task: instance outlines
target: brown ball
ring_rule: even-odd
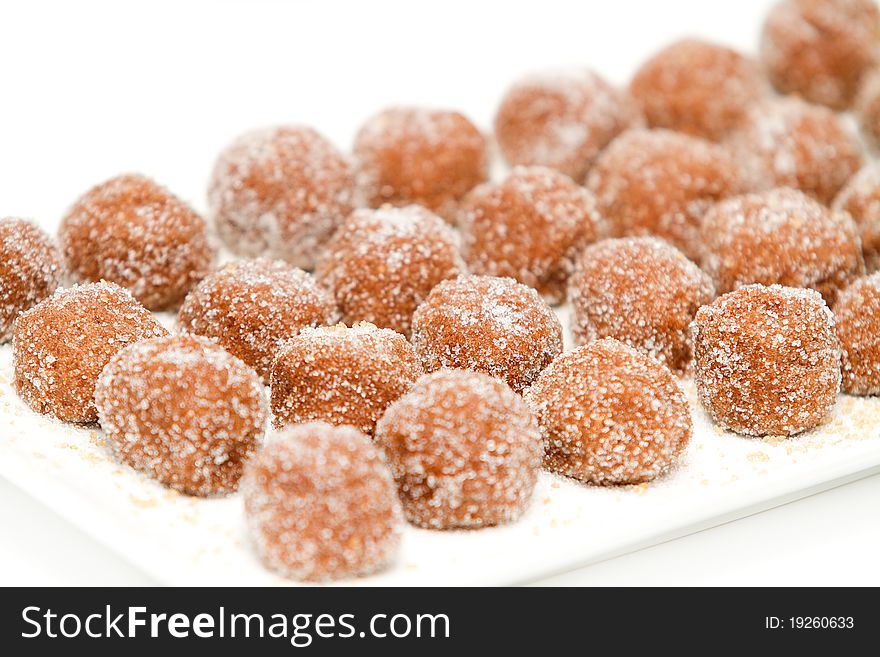
[[[674,130],[716,141],[720,140],[741,122],[748,108],[766,93],[766,84],[756,62],[729,48],[697,39],[683,39],[664,48],[641,66],[631,81],[630,92],[642,108],[649,126]]]
[[[865,139],[873,149],[880,150],[880,67],[865,75],[858,94],[854,103],[853,112]]]
[[[684,372],[692,356],[688,328],[698,308],[714,299],[714,287],[708,275],[676,249],[659,238],[641,237],[603,240],[585,249],[579,258],[576,270],[570,281],[569,296],[572,306],[572,329],[576,344],[585,344],[599,338],[612,337],[654,358],[674,371]]]
[[[62,220],[59,229],[59,238],[68,270],[79,280],[90,282],[106,280],[127,288],[138,301],[150,310],[164,310],[177,307],[191,288],[209,272],[214,262],[215,250],[209,241],[206,222],[186,204],[150,179],[139,175],[122,175],[95,186],[78,199]]]
[[[356,135],[354,151],[358,164],[359,187],[370,207],[377,208],[386,203],[398,206],[419,204],[449,220],[453,219],[460,199],[471,189],[488,178],[488,160],[486,140],[476,127],[464,116],[456,112],[415,108],[390,108],[369,119]]]
[[[181,331],[210,338],[250,366],[268,383],[273,362],[280,348],[303,327],[334,323],[338,315],[332,298],[305,272],[278,260],[255,259],[231,263],[207,276],[186,298],[177,316],[177,321]]]
[[[595,194],[600,215],[608,222],[612,236],[653,234],[665,239],[696,261],[699,256],[699,226],[704,212],[716,201],[739,192],[742,187],[739,169],[723,149],[705,140],[666,130],[630,130],[615,140],[599,157],[588,178],[588,188]]]
[[[564,175],[546,167],[515,167],[503,183],[486,183],[475,188],[466,198],[459,216],[459,224],[463,234],[463,254],[472,272],[491,276],[508,276],[537,289],[550,303],[558,303],[564,298],[565,284],[572,270],[576,254],[587,244],[596,239],[600,223],[592,194]]]
[[[14,322],[19,314],[29,309],[52,294],[60,283],[63,273],[60,253],[52,239],[31,221],[15,218],[0,218],[0,345],[12,339]]]
[[[409,393],[391,405],[377,426],[376,439],[388,459],[407,518],[414,525],[432,529],[478,528],[511,522],[519,518],[530,502],[541,462],[541,438],[535,419],[522,399],[501,381],[481,373],[444,370],[421,378]]]
[[[251,132],[238,138],[220,154],[213,170],[208,192],[209,207],[219,235],[232,252],[246,257],[267,256],[281,258],[298,267],[312,269],[328,241],[354,207],[355,181],[351,162],[327,140],[311,128],[299,126],[285,126]]]
[[[352,425],[370,436],[374,433],[376,422],[389,405],[408,391],[424,371],[412,346],[401,334],[366,323],[360,323],[350,328],[342,324],[331,327],[306,328],[288,342],[274,362],[271,379],[271,405],[274,426],[279,429],[289,424],[320,421],[335,425]]]
[[[603,338],[577,348],[558,357],[525,393],[525,400],[537,417],[544,440],[544,467],[553,472],[589,483],[602,485],[635,484],[652,480],[669,470],[688,443],[692,433],[692,423],[687,399],[671,372],[656,361],[612,338]]]
[[[742,169],[749,191],[758,191],[782,186],[796,188],[828,205],[849,178],[859,169],[862,159],[859,145],[839,117],[828,109],[789,98],[765,102],[752,108],[740,128],[731,135],[727,146]]]
[[[880,269],[880,162],[867,165],[854,175],[835,198],[831,208],[848,212],[859,230],[866,267],[869,272]]]
[[[518,392],[531,383],[538,374],[562,349],[562,326],[553,311],[536,291],[509,278],[470,275],[439,283],[413,316],[413,344],[427,373],[445,367],[468,369],[486,373],[501,379]]]
[[[102,370],[112,356],[128,345],[144,339],[163,336],[168,333],[146,309],[121,287],[103,281],[59,290],[20,316],[15,325],[13,341],[14,383],[18,395],[36,412],[74,423],[90,423],[98,420],[94,401],[95,385]]]
[[[807,289],[755,284],[743,287],[721,297],[698,311],[691,329],[694,345],[696,381],[700,401],[715,422],[724,428],[742,434],[760,436],[770,435],[789,436],[819,425],[833,408],[840,386],[840,348],[835,332],[833,315],[817,292]]]
[[[264,388],[257,374],[241,361],[207,339],[189,336],[169,336],[137,342],[116,353],[102,371],[95,389],[95,400],[99,421],[112,450],[122,462],[167,486],[189,495],[206,496],[230,493],[237,489],[244,462],[254,450],[264,430],[267,415]]]
[[[365,435],[350,426],[336,427],[322,423],[309,423],[289,427],[278,433],[247,462],[241,485],[250,535],[259,557],[272,570],[297,580],[323,581],[371,574],[388,565],[396,555],[400,543],[402,515],[394,484],[382,454]]]
[[[809,101],[840,110],[848,108],[865,71],[877,61],[880,32],[880,14],[874,0],[784,0],[774,6],[766,18],[761,37],[761,58],[772,83],[781,93],[797,93]]]
[[[412,205],[401,208],[386,206],[376,210],[364,209],[356,210],[340,229],[328,247],[326,257],[318,264],[316,275],[321,284],[333,292],[344,322],[351,324],[365,320],[380,327],[393,329],[407,336],[411,334],[412,314],[438,282],[463,274],[464,264],[458,252],[458,238],[454,230],[440,218],[421,206]]]
[[[513,165],[542,165],[558,170],[579,182],[583,180],[598,154],[620,133],[629,128],[643,126],[643,119],[636,104],[625,91],[617,89],[591,70],[573,71],[532,75],[518,82],[505,93],[495,119],[495,133],[499,146],[508,162]]]
[[[820,292],[828,303],[832,303],[840,289],[865,272],[858,231],[848,213],[830,210],[797,190],[781,188],[765,192],[738,196],[721,202],[707,212],[704,219],[702,235],[704,250],[703,266],[713,279],[719,295],[746,284],[757,283],[768,285],[776,283],[788,286],[813,288]]]
[[[842,350],[842,388],[844,392],[857,395],[880,395],[880,271],[872,275],[858,279],[841,293],[834,307],[837,334]]]

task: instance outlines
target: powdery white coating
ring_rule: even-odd
[[[562,349],[562,326],[554,312],[535,290],[508,278],[470,275],[439,283],[413,316],[413,344],[427,372],[432,372],[444,367],[468,369],[489,374],[504,381],[518,392],[531,383],[538,374]]]
[[[763,436],[790,436],[818,425],[827,417],[835,404],[840,385],[840,346],[836,336],[833,315],[818,293],[810,289],[757,285],[746,286],[722,296],[698,311],[691,327],[695,358],[695,379],[701,403],[715,422],[725,429],[748,435]]]
[[[860,167],[862,160],[861,148],[855,138],[838,116],[826,108],[809,104],[794,98],[782,98],[768,101],[752,107],[738,130],[731,134],[727,144],[742,169],[750,191],[758,191],[783,186],[796,188],[828,205],[845,183]]]
[[[714,202],[743,191],[739,168],[724,149],[705,140],[662,129],[627,131],[619,137],[602,153],[588,176],[587,187],[595,194],[599,213],[607,222],[612,236],[640,235],[654,235],[664,238],[694,260],[699,258],[699,227],[704,213]]]
[[[507,523],[519,518],[531,500],[541,461],[541,437],[534,417],[522,399],[500,380],[481,373],[452,370],[442,370],[421,378],[409,393],[391,405],[377,426],[376,439],[388,459],[407,518],[414,525],[432,529],[477,528]]]
[[[338,316],[332,297],[317,284],[311,275],[280,260],[255,259],[233,262],[207,276],[186,298],[178,314],[177,320],[181,331],[210,338],[250,366],[268,383],[273,362],[279,349],[303,327],[334,323]]]
[[[841,368],[842,372],[842,388],[844,392],[859,395],[880,395],[880,271],[869,276],[858,279],[842,292],[834,306],[837,334],[841,344],[842,354]]]
[[[363,433],[351,427],[337,427],[317,422],[291,426],[270,436],[268,442],[247,462],[241,484],[247,522],[254,547],[264,564],[273,571],[298,580],[322,581],[367,575],[382,569],[393,560],[399,548],[403,519],[393,480],[382,454]]]
[[[854,102],[853,112],[865,139],[875,151],[880,150],[880,67],[866,74],[863,79],[857,96]]]
[[[244,462],[256,448],[266,423],[267,407],[263,385],[258,375],[241,361],[207,339],[193,336],[170,336],[140,341],[130,345],[113,356],[100,375],[94,392],[99,421],[112,450],[121,461],[165,485],[189,495],[206,496],[230,493],[237,489]]]
[[[95,385],[102,370],[113,355],[130,344],[145,339],[164,336],[167,332],[146,309],[137,302],[128,291],[115,284],[102,281],[58,289],[54,294],[19,316],[14,328],[13,351],[16,393],[36,412],[74,423],[90,423],[98,420],[94,401]]]
[[[508,276],[537,289],[549,303],[560,303],[564,297],[565,284],[573,268],[576,255],[584,246],[597,238],[601,223],[592,194],[563,174],[546,166],[516,167],[502,183],[486,183],[475,188],[464,200],[458,221],[463,235],[463,254],[472,272],[485,275]]]
[[[867,270],[871,272],[880,269],[880,163],[872,163],[866,165],[852,177],[835,198],[832,204],[832,209],[846,211],[851,215],[860,234],[863,253]]]
[[[636,104],[625,91],[616,88],[594,72],[586,69],[533,74],[515,83],[505,94],[495,118],[495,132],[498,143],[507,161],[513,165],[542,165],[558,170],[578,182],[582,181],[599,152],[624,129],[643,125],[643,119]]]
[[[60,253],[53,240],[31,221],[17,218],[0,218],[0,345],[12,339],[14,322],[20,313],[29,309],[53,293],[60,283],[63,273]]]
[[[325,258],[317,265],[316,276],[322,285],[333,292],[343,320],[349,324],[359,321],[365,321],[397,331],[407,336],[411,334],[412,314],[438,282],[464,274],[465,267],[459,252],[459,240],[457,234],[444,220],[421,206],[413,205],[398,208],[386,205],[376,210],[360,209],[353,212],[329,244]]]
[[[248,257],[269,256],[283,259],[298,267],[312,270],[328,241],[354,207],[355,183],[352,163],[327,140],[311,128],[300,126],[282,126],[254,131],[239,137],[219,155],[212,174],[208,192],[208,203],[218,234],[233,253]]]
[[[163,310],[179,306],[187,292],[211,270],[216,255],[214,247],[210,244],[205,221],[185,203],[150,179],[140,175],[130,174],[113,178],[92,188],[76,201],[61,221],[59,237],[68,269],[80,281],[108,280],[126,288],[150,310]]]
[[[674,371],[683,373],[691,359],[692,352],[688,328],[698,308],[714,299],[715,291],[710,277],[679,251],[659,238],[647,237],[602,240],[581,252],[576,270],[569,283],[569,296],[572,306],[572,330],[576,344],[585,344],[599,338],[611,337],[654,358]]]
[[[335,425],[351,425],[369,435],[373,434],[377,420],[391,403],[407,392],[423,372],[418,356],[404,336],[394,331],[363,322],[350,328],[342,324],[331,327],[305,328],[281,350],[273,365],[271,380],[271,403],[274,427],[280,428],[288,424],[322,421]]]
[[[689,442],[693,430],[688,402],[683,391],[670,371],[658,362],[612,338],[604,338],[579,347],[556,358],[525,393],[524,398],[538,419],[544,441],[544,467],[553,472],[593,484],[609,485],[642,483],[654,479],[669,470]]]

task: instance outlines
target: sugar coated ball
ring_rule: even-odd
[[[95,400],[99,421],[112,450],[121,461],[165,485],[189,495],[206,496],[230,493],[237,489],[244,462],[254,450],[263,432],[267,416],[264,388],[258,375],[241,361],[207,339],[193,336],[169,336],[137,342],[116,353],[104,368],[95,387]]]
[[[878,61],[878,47],[880,43],[880,12],[873,0],[784,0],[774,6],[766,18],[761,37],[761,59],[773,85],[782,93],[796,93],[810,101],[841,110],[849,106],[865,71]]]
[[[508,523],[520,517],[531,499],[541,462],[541,438],[535,419],[522,399],[500,380],[481,373],[452,370],[443,370],[421,378],[410,392],[392,405],[377,425],[376,440],[385,453],[396,481],[406,517],[415,525],[432,529],[476,528]]]
[[[453,218],[460,200],[468,191],[488,178],[488,160],[486,139],[468,119],[458,112],[417,108],[397,107],[388,109],[370,118],[358,132],[354,145],[354,153],[357,160],[359,189],[368,204],[375,208],[387,203],[399,206],[419,204],[449,220]]]
[[[723,428],[742,434],[758,436],[789,436],[819,425],[833,408],[840,386],[840,348],[835,332],[833,315],[817,291],[807,289],[755,284],[744,287],[722,296],[698,311],[692,325],[695,359],[695,377],[700,401],[714,421]]]
[[[838,291],[852,280],[865,272],[858,230],[848,213],[830,210],[797,190],[779,188],[765,192],[742,195],[721,202],[707,212],[703,222],[702,240],[704,247],[703,267],[712,276],[718,293],[725,293],[745,284],[756,283],[767,285],[776,283],[794,287],[809,287],[818,290],[828,302],[832,303]]]
[[[604,485],[643,483],[654,479],[669,470],[688,443],[692,433],[692,424],[688,402],[673,374],[660,363],[612,338],[602,338],[557,357],[525,393],[525,400],[538,419],[544,442],[544,467],[550,471],[588,483]]]
[[[440,283],[416,311],[413,320],[413,343],[426,371],[432,372],[443,367],[468,369],[490,374],[507,382],[516,392],[531,383],[538,374],[562,349],[562,327],[554,312],[536,291],[509,278],[470,275]]]
[[[267,567],[283,576],[306,581],[326,581],[372,574],[387,566],[394,558],[399,548],[403,519],[393,480],[382,454],[364,434],[352,427],[337,427],[318,422],[291,426],[276,434],[247,462],[241,485],[248,528],[257,554]]]
[[[280,258],[305,269],[311,269],[330,238],[352,209],[355,198],[355,181],[351,162],[327,140],[311,128],[299,126],[285,126],[251,132],[237,139],[220,154],[214,168],[208,190],[208,204],[219,235],[230,250],[239,255],[249,257],[264,256]]]
[[[667,240],[694,260],[699,257],[699,225],[706,210],[716,201],[741,191],[739,168],[721,147],[704,140],[668,130],[630,130],[615,140],[598,159],[588,178],[588,187],[595,195],[599,213],[608,223],[612,236],[653,234]]]
[[[674,130],[716,141],[721,139],[741,122],[748,107],[764,95],[766,85],[756,62],[730,48],[696,39],[683,39],[664,48],[641,66],[631,81],[630,92],[642,108],[649,126]]]
[[[178,314],[177,320],[181,331],[211,338],[253,368],[268,382],[272,364],[280,348],[303,328],[336,322],[337,312],[332,297],[316,283],[311,275],[280,260],[255,259],[231,263],[207,276],[186,298]]]
[[[12,339],[14,322],[20,313],[29,309],[52,294],[61,282],[63,271],[61,255],[53,240],[33,222],[16,218],[0,218],[0,345]]]
[[[496,276],[508,276],[537,289],[550,303],[559,303],[564,297],[565,284],[572,270],[575,256],[583,246],[595,240],[601,223],[592,194],[563,174],[543,166],[515,167],[502,183],[485,183],[477,187],[466,197],[459,215],[459,225],[463,234],[463,254],[472,273]]]
[[[506,160],[513,165],[543,165],[559,171],[581,183],[598,154],[620,133],[628,128],[642,126],[643,119],[635,102],[623,91],[616,88],[590,70],[574,70],[530,75],[514,84],[505,94],[495,118],[495,135]]]
[[[347,323],[366,321],[410,336],[413,313],[437,283],[464,273],[464,264],[459,253],[458,235],[444,220],[421,206],[413,205],[397,208],[386,204],[378,209],[360,209],[353,212],[330,243],[325,258],[317,265],[316,276],[322,285],[333,292],[343,320]]]
[[[861,130],[861,134],[874,150],[880,150],[880,68],[877,68],[865,75],[858,94],[854,103],[853,112]]]
[[[112,283],[98,282],[59,290],[20,316],[15,325],[13,341],[14,383],[17,393],[36,412],[74,423],[90,423],[98,420],[94,402],[95,386],[101,372],[112,356],[131,343],[168,334],[151,314],[124,289]]]
[[[863,254],[868,271],[880,270],[880,162],[867,165],[851,178],[837,196],[832,205],[833,209],[847,211],[855,222],[861,237]]]
[[[424,371],[413,348],[403,335],[389,329],[381,329],[367,323],[359,323],[350,328],[342,324],[331,327],[305,328],[281,350],[273,366],[271,380],[271,406],[274,424],[278,429],[288,424],[322,421],[335,425],[351,425],[369,435],[373,434],[376,422],[389,405],[409,390]]]
[[[650,236],[603,240],[585,249],[579,257],[577,267],[569,286],[569,295],[572,305],[572,329],[576,344],[585,344],[599,338],[612,337],[654,358],[674,371],[683,372],[691,359],[691,348],[688,328],[698,308],[714,299],[714,287],[710,278],[700,268],[677,249],[660,239]]]
[[[834,306],[837,334],[842,350],[842,388],[844,392],[859,395],[880,395],[880,271],[869,276],[858,279],[842,292]]]

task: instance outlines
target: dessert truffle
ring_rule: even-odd
[[[862,133],[866,140],[874,150],[880,150],[880,67],[865,75],[865,77],[854,104],[854,114]]]
[[[376,440],[385,453],[396,481],[405,514],[412,524],[432,529],[477,528],[501,524],[517,520],[531,499],[541,461],[541,438],[535,419],[522,399],[500,380],[481,373],[452,370],[444,370],[421,378],[411,391],[392,405],[377,425]]]
[[[834,306],[837,334],[842,349],[842,388],[844,392],[859,395],[880,395],[880,271],[869,276],[858,279],[842,292]]]
[[[0,345],[12,339],[14,321],[20,313],[29,309],[52,294],[60,283],[63,273],[60,253],[52,239],[31,221],[15,218],[0,218]]]
[[[451,221],[455,214],[459,201],[468,191],[488,178],[488,157],[486,140],[476,127],[465,117],[458,112],[398,107],[388,109],[370,118],[356,135],[354,153],[357,161],[359,190],[370,207],[376,208],[387,203],[398,206],[419,204]]]
[[[468,369],[486,373],[501,379],[518,392],[531,383],[538,374],[562,349],[562,327],[554,312],[536,291],[509,278],[471,275],[443,282],[434,288],[426,300],[416,311],[413,318],[413,344],[427,373],[445,367]]]
[[[333,293],[344,322],[351,324],[358,321],[366,321],[384,328],[391,328],[409,337],[411,331],[412,315],[436,284],[464,273],[464,264],[458,252],[458,237],[453,229],[440,218],[421,206],[414,205],[398,208],[387,205],[379,209],[358,209],[348,218],[329,245],[324,259],[318,264],[316,275],[320,283]]]
[[[116,353],[102,371],[95,389],[95,400],[99,421],[112,450],[121,461],[165,485],[189,495],[206,496],[230,493],[237,489],[244,462],[254,450],[263,432],[267,415],[264,388],[258,375],[241,361],[207,339],[193,336],[170,336],[140,341]]]
[[[867,165],[851,178],[834,200],[831,208],[848,212],[853,219],[860,234],[865,263],[869,272],[880,269],[880,162]]]
[[[729,48],[696,39],[683,39],[664,48],[641,66],[631,81],[630,92],[640,105],[650,127],[667,128],[715,141],[719,141],[741,122],[748,107],[764,95],[766,84],[756,62]]]
[[[720,202],[705,214],[701,240],[704,247],[703,267],[713,279],[719,295],[746,284],[757,283],[768,285],[775,283],[788,286],[813,288],[820,292],[828,303],[832,303],[838,291],[852,280],[865,272],[858,230],[846,212],[832,211],[795,189],[779,188],[770,191],[739,196]]]
[[[723,428],[742,434],[758,436],[789,436],[819,425],[833,408],[840,386],[840,348],[835,332],[833,315],[817,291],[807,289],[755,284],[743,287],[720,297],[698,311],[692,326],[695,360],[695,378],[700,401],[714,421]]]
[[[250,366],[268,383],[272,364],[280,348],[303,327],[334,323],[337,318],[337,311],[331,296],[318,286],[311,275],[280,260],[255,259],[231,263],[207,276],[186,298],[176,319],[182,331],[210,338]]]
[[[186,204],[150,179],[139,175],[124,175],[109,180],[92,188],[76,201],[60,223],[59,239],[68,270],[79,280],[87,282],[106,280],[128,289],[137,300],[150,310],[165,310],[179,306],[187,292],[210,271],[216,253],[209,241],[206,222]]]
[[[688,328],[698,308],[714,299],[714,288],[710,277],[678,250],[662,240],[650,236],[603,240],[585,249],[579,258],[576,270],[570,281],[569,295],[572,305],[572,330],[576,344],[585,344],[599,338],[611,337],[652,357],[676,372],[683,372],[691,359],[691,348]]]
[[[266,566],[284,576],[307,581],[322,581],[367,575],[376,572],[393,560],[399,547],[403,519],[393,480],[382,454],[363,433],[351,427],[337,427],[318,422],[291,426],[276,434],[247,462],[241,484],[247,523],[255,550]]]
[[[486,183],[475,188],[465,199],[458,219],[463,235],[463,254],[472,273],[496,276],[508,276],[537,289],[550,303],[559,303],[564,296],[565,284],[572,270],[574,258],[581,248],[596,239],[601,224],[592,194],[566,176],[545,166],[515,167],[503,183]]]
[[[692,424],[688,402],[673,374],[658,362],[612,338],[604,338],[579,347],[556,358],[525,393],[525,400],[538,419],[544,442],[544,467],[550,471],[588,483],[601,485],[636,484],[652,480],[669,470],[688,443],[692,433]]]
[[[629,130],[615,140],[599,157],[588,178],[588,187],[595,195],[599,213],[607,222],[612,236],[653,234],[667,240],[695,261],[699,256],[699,226],[704,212],[716,201],[742,191],[740,172],[735,163],[721,147],[704,140],[668,130]]]
[[[275,428],[281,428],[288,424],[322,421],[335,425],[351,425],[369,435],[373,434],[376,422],[389,405],[409,390],[423,372],[419,359],[410,343],[400,334],[389,329],[381,329],[367,323],[359,323],[349,328],[342,324],[331,327],[305,328],[281,350],[273,365],[271,380],[271,406]]]
[[[113,355],[128,345],[143,339],[164,336],[167,332],[146,309],[133,298],[128,291],[112,283],[98,282],[59,290],[20,316],[15,325],[13,341],[14,383],[17,393],[36,412],[74,423],[90,423],[98,420],[94,401],[95,386],[101,372]]]
[[[619,90],[589,69],[533,74],[513,85],[504,96],[495,119],[495,135],[504,157],[511,165],[541,165],[555,169],[581,183],[598,154],[622,131],[643,125],[643,119],[636,104],[625,91]]]
[[[299,126],[285,126],[251,132],[237,139],[220,154],[214,168],[209,186],[208,203],[218,234],[230,250],[239,255],[249,257],[263,256],[281,258],[298,267],[312,269],[328,241],[353,208],[355,197],[355,180],[351,162],[326,139],[310,128]]]

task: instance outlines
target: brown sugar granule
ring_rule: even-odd
[[[833,303],[838,291],[865,271],[858,231],[848,213],[830,210],[797,190],[780,188],[765,192],[738,196],[721,202],[709,210],[704,217],[702,236],[704,248],[703,267],[712,277],[719,295],[746,284],[757,283],[768,285],[775,283],[795,287],[810,287],[820,292],[828,303]]]
[[[20,313],[29,309],[52,294],[61,282],[63,271],[60,253],[53,240],[31,221],[15,218],[0,218],[0,345],[12,339],[14,321]]]
[[[566,282],[572,270],[576,254],[587,244],[596,239],[601,223],[592,194],[563,174],[543,166],[514,167],[508,177],[501,183],[486,183],[477,187],[465,199],[458,219],[463,235],[463,254],[472,273],[496,276],[508,276],[537,289],[549,303],[560,303],[564,297]]]
[[[660,363],[612,338],[604,338],[579,347],[556,358],[525,393],[525,400],[537,417],[544,440],[544,467],[550,471],[589,483],[604,485],[643,483],[656,478],[668,470],[686,446],[692,434],[692,424],[688,402],[673,374]]]
[[[867,270],[871,272],[880,269],[880,163],[872,163],[865,166],[849,180],[834,200],[831,208],[848,212],[855,222],[860,234],[863,253]]]
[[[625,91],[619,90],[591,70],[575,70],[530,75],[514,84],[505,94],[495,118],[495,133],[499,146],[508,162],[513,165],[541,165],[560,171],[578,182],[583,180],[596,157],[618,134],[629,128],[643,126],[643,119],[636,104]]]
[[[354,207],[355,181],[351,162],[327,140],[311,128],[300,126],[284,126],[254,131],[238,138],[220,154],[213,170],[208,192],[209,207],[219,235],[230,250],[239,255],[249,257],[264,256],[281,258],[298,267],[312,269],[328,241]]]
[[[333,292],[344,322],[352,324],[358,321],[366,321],[384,328],[391,328],[409,337],[411,331],[412,315],[436,284],[464,273],[464,264],[459,253],[458,237],[453,229],[442,219],[421,206],[413,205],[398,208],[388,205],[376,209],[359,209],[352,213],[329,244],[326,257],[317,265],[316,276],[322,285]]]
[[[512,522],[521,515],[531,500],[541,461],[541,438],[535,419],[522,399],[501,381],[485,374],[455,370],[442,370],[419,380],[411,391],[392,405],[381,419],[376,430],[377,444],[384,450],[396,482],[406,516],[415,525],[432,529],[477,528]]]
[[[187,292],[211,270],[216,253],[209,241],[206,222],[186,204],[150,179],[139,175],[123,175],[109,180],[92,188],[75,202],[60,223],[59,239],[68,270],[78,279],[87,282],[106,280],[127,288],[138,301],[150,310],[163,310],[179,306]]]
[[[114,355],[101,373],[95,389],[95,400],[99,421],[112,450],[121,461],[165,485],[189,495],[208,496],[230,493],[237,489],[244,462],[254,450],[264,430],[267,412],[264,388],[258,375],[241,361],[208,339],[192,336],[169,336],[136,342]]]
[[[858,279],[842,292],[834,306],[837,334],[841,344],[842,356],[842,388],[844,392],[857,395],[880,395],[880,271],[869,276]]]
[[[113,355],[130,344],[144,339],[163,336],[168,333],[146,309],[135,300],[129,292],[115,284],[100,282],[62,289],[19,316],[15,325],[13,341],[14,383],[17,393],[36,412],[74,423],[89,423],[98,420],[94,401],[95,384],[102,370]]]
[[[835,332],[833,316],[817,291],[807,289],[755,284],[743,287],[721,297],[698,311],[691,328],[694,346],[696,382],[700,401],[714,421],[723,428],[742,434],[760,436],[789,436],[818,425],[833,408],[840,386],[840,348]]]
[[[470,275],[439,283],[413,316],[413,343],[427,373],[445,367],[468,369],[490,374],[503,380],[518,392],[531,383],[538,374],[562,349],[562,327],[554,312],[535,290],[508,278]]]
[[[861,130],[862,135],[874,150],[880,150],[880,68],[877,68],[865,75],[858,94],[854,103],[853,112]]]
[[[403,519],[393,480],[382,454],[363,433],[351,427],[337,427],[318,422],[290,426],[277,433],[247,462],[241,484],[249,533],[257,554],[267,567],[284,576],[307,581],[324,581],[372,574],[388,565],[394,558],[399,548]]]
[[[413,348],[401,334],[389,329],[381,329],[367,323],[359,323],[350,328],[342,324],[331,327],[306,328],[288,342],[275,360],[271,378],[271,406],[275,428],[280,428],[288,424],[322,421],[335,425],[351,425],[369,435],[373,434],[376,422],[389,405],[410,389],[413,384],[424,372]]]
[[[714,287],[709,276],[677,249],[660,239],[649,236],[603,240],[583,250],[569,285],[569,295],[572,305],[572,329],[576,344],[585,344],[599,338],[612,337],[654,358],[674,371],[683,372],[691,359],[691,347],[688,328],[698,308],[714,299]]]
[[[186,298],[177,318],[181,331],[211,338],[255,370],[268,384],[272,364],[280,348],[303,327],[334,323],[338,316],[332,297],[317,285],[311,275],[280,260],[255,259],[231,263],[207,276]]]

